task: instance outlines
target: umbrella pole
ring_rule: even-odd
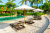
[[[38,10],[37,12],[37,20],[38,18]]]
[[[25,23],[25,8],[24,10],[24,25]]]
[[[42,14],[42,12],[40,13]],[[41,16],[42,16],[43,15],[41,15]]]
[[[42,15],[42,12],[41,13]]]

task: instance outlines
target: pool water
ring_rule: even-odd
[[[12,20],[22,18],[24,18],[24,16],[18,15],[14,17],[2,17],[0,18],[0,22]]]

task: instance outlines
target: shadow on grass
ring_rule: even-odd
[[[9,24],[7,23],[0,23],[0,29],[3,29],[9,26]]]

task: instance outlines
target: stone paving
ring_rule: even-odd
[[[45,16],[49,19],[49,24],[48,28],[43,32],[46,33],[50,33],[50,15]]]
[[[16,31],[12,28],[11,27],[9,24],[11,23],[0,23],[0,33],[41,33],[45,30],[49,23],[48,24],[48,19],[47,19],[44,17],[42,17],[42,20],[33,20],[35,23],[31,25],[25,24],[25,28],[18,31]]]

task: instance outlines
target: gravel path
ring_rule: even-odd
[[[49,24],[48,28],[43,32],[46,33],[50,33],[50,15],[45,16],[49,19]]]

